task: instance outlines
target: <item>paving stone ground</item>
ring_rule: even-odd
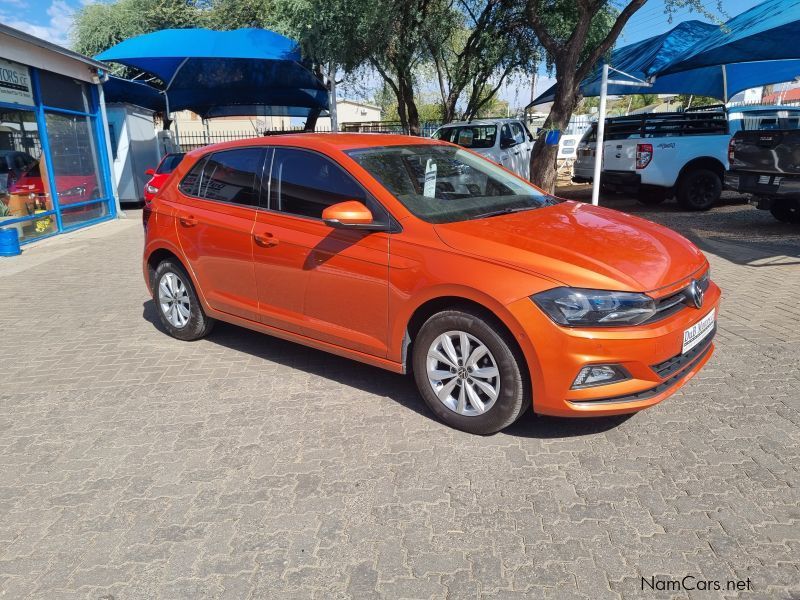
[[[703,372],[667,402],[629,418],[572,420],[526,416],[506,432],[483,438],[451,430],[432,419],[407,378],[230,326],[220,325],[208,339],[193,343],[175,341],[161,331],[140,275],[141,227],[137,215],[27,248],[21,257],[0,262],[0,598],[172,599],[177,598],[432,598],[456,600],[494,598],[800,598],[800,303],[800,230],[775,223],[769,215],[733,202],[708,214],[685,213],[669,205],[647,209],[621,198],[607,203],[669,224],[704,245],[724,295],[715,355]],[[685,577],[722,582],[722,591],[676,591],[672,583]],[[749,582],[750,591],[725,591],[728,580]],[[642,589],[642,578],[665,591]]]

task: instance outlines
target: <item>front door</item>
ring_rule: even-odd
[[[368,205],[377,219],[388,219],[388,215],[349,174],[327,157],[312,151],[289,148],[276,148],[272,160],[268,209],[259,213],[254,231],[254,258],[261,319],[264,323],[347,348],[378,356],[387,356],[388,283],[388,259],[389,233],[334,229],[324,224],[321,218],[323,208],[347,200],[358,200]]]
[[[265,150],[261,148],[242,148],[217,152],[200,161],[184,178],[180,185],[181,201],[176,207],[175,222],[180,244],[204,296],[211,307],[220,311],[252,320],[258,320],[258,298],[253,267],[252,237],[259,200]]]

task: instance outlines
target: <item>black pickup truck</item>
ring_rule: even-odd
[[[777,220],[789,223],[800,223],[800,132],[796,122],[786,123],[776,121],[776,129],[752,130],[739,131],[731,139],[729,147],[729,169],[724,178],[725,187],[743,193],[752,195],[751,203],[762,209],[769,210]]]

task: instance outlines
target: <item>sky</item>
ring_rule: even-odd
[[[74,13],[83,5],[94,0],[3,0],[0,4],[0,22],[58,44],[69,46],[69,33]],[[710,22],[708,17],[685,8],[675,10],[670,24],[665,13],[665,0],[650,0],[630,19],[617,43],[619,47],[665,32],[682,21],[697,19]],[[702,0],[703,4],[714,19],[722,22],[758,4],[762,0],[721,0],[721,12],[714,0]],[[523,107],[529,102],[531,95],[531,83],[529,79],[517,78],[501,90],[500,97],[509,102],[512,107]],[[551,86],[555,81],[542,71],[537,78],[536,93],[541,93]],[[625,0],[610,0],[617,6],[623,5]],[[684,4],[685,0],[676,3]]]

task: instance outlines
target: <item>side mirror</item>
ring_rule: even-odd
[[[151,177],[155,175],[155,171],[153,168],[149,168],[143,173],[146,175]]]
[[[501,138],[500,144],[500,148],[502,149],[506,149],[512,147],[516,145],[516,141],[513,138],[509,137],[503,137],[505,138]]]
[[[344,229],[382,229],[386,228],[382,224],[374,223],[373,216],[369,209],[360,201],[352,200],[338,203],[330,206],[324,209],[322,215],[323,222],[330,227]]]

